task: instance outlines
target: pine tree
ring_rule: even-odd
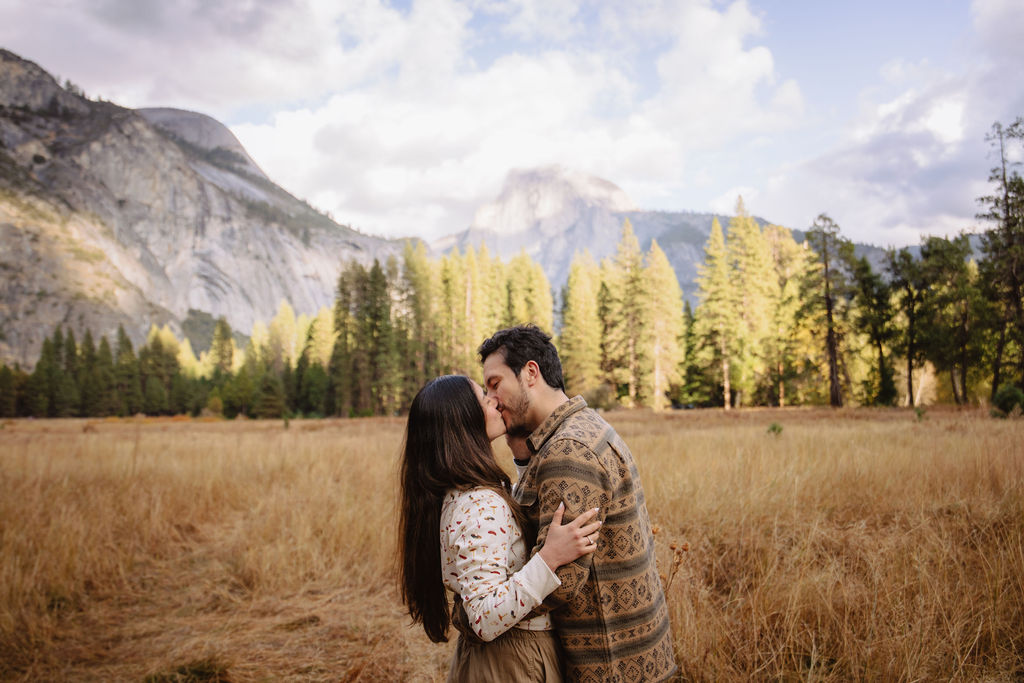
[[[483,339],[490,336],[494,332],[510,324],[506,317],[509,308],[508,293],[505,268],[500,259],[491,257],[486,245],[481,245],[478,257],[480,268],[483,291],[483,309],[480,327],[482,337],[473,341],[474,360],[476,349]]]
[[[767,392],[766,401],[782,407],[792,400],[792,387],[788,391],[786,387],[808,372],[803,360],[814,355],[814,340],[807,326],[801,326],[799,316],[802,305],[801,284],[806,274],[812,269],[811,254],[806,244],[800,245],[794,241],[791,231],[783,227],[768,225],[764,230],[763,234],[770,247],[777,293],[770,317],[770,332],[765,344],[764,356],[768,362],[771,385]]]
[[[221,316],[216,323],[211,343],[210,355],[212,360],[214,376],[223,376],[230,375],[234,367],[235,353],[235,344],[232,330],[225,318]]]
[[[699,305],[695,315],[696,335],[709,361],[719,366],[721,375],[723,406],[727,411],[731,406],[731,392],[732,364],[738,345],[735,332],[740,323],[736,285],[733,279],[722,228],[716,216],[713,220],[708,242],[705,247],[705,260],[699,267],[697,280]]]
[[[178,365],[182,374],[190,378],[197,378],[202,375],[202,371],[200,363],[195,354],[188,338],[185,338],[181,343],[178,350],[177,359]]]
[[[439,374],[437,312],[434,304],[438,299],[439,284],[434,266],[428,259],[424,243],[407,241],[403,252],[403,265],[399,290],[401,324],[405,331],[406,346],[404,352],[404,395],[410,400],[427,380]]]
[[[457,252],[441,257],[439,273],[440,295],[438,310],[440,350],[442,371],[447,373],[460,372],[467,372],[470,363],[475,364],[475,359],[467,354],[468,325],[465,298],[467,283],[464,260]]]
[[[269,336],[266,351],[266,362],[270,370],[278,376],[282,375],[285,366],[292,366],[297,356],[296,344],[297,322],[294,310],[287,301],[281,299],[276,313],[269,326]]]
[[[875,273],[865,257],[858,257],[849,264],[855,289],[856,314],[854,320],[856,326],[867,334],[869,341],[876,353],[876,365],[871,376],[867,382],[866,403],[877,405],[894,405],[899,395],[895,384],[894,371],[886,356],[886,348],[895,336],[896,330],[893,324],[892,291],[889,285],[880,275]]]
[[[0,367],[0,417],[7,418],[15,417],[17,414],[17,397],[14,372],[4,363]]]
[[[285,408],[284,397],[284,390],[279,379],[270,371],[266,371],[259,379],[257,398],[254,409],[254,417],[265,419],[279,418],[283,416]]]
[[[682,379],[680,384],[674,392],[675,402],[681,405],[692,407],[698,404],[705,404],[710,400],[710,396],[707,392],[703,364],[698,361],[698,345],[696,333],[697,326],[694,313],[688,300],[684,300],[683,318],[684,326],[684,341],[682,345],[684,356],[680,364],[679,372]]]
[[[167,413],[169,409],[168,393],[158,376],[152,375],[146,378],[143,402],[143,412],[148,415],[162,415]]]
[[[369,272],[367,297],[363,311],[366,328],[366,338],[371,348],[371,361],[370,390],[372,398],[371,411],[378,415],[391,415],[397,408],[400,381],[398,381],[399,363],[395,333],[391,317],[391,286],[380,263],[376,259]]]
[[[120,399],[117,392],[117,380],[112,351],[106,336],[102,335],[96,357],[96,363],[91,382],[96,388],[98,408],[94,411],[97,416],[109,416],[117,414],[120,408]]]
[[[927,294],[927,283],[919,263],[906,247],[898,251],[890,250],[887,254],[887,269],[890,275],[892,286],[896,293],[899,309],[903,319],[897,341],[898,348],[906,360],[906,375],[908,403],[912,408],[917,402],[914,392],[913,370],[923,364],[924,358],[920,337],[920,322],[921,308]]]
[[[50,415],[51,392],[51,383],[55,375],[55,357],[53,341],[49,338],[44,338],[39,358],[30,376],[26,386],[26,411],[28,415],[36,417],[46,417]]]
[[[570,266],[565,293],[563,297],[562,328],[559,338],[559,348],[565,381],[570,394],[591,395],[602,383],[601,366],[601,340],[602,334],[598,298],[601,281],[599,268],[588,251],[576,253]]]
[[[995,225],[983,234],[982,239],[984,258],[980,264],[980,274],[989,298],[997,303],[990,316],[990,326],[997,339],[992,359],[991,401],[1004,382],[1003,374],[1004,356],[1015,345],[1017,353],[1017,385],[1024,388],[1024,180],[1015,169],[1024,137],[1024,119],[1019,117],[1007,128],[996,122],[986,140],[998,153],[999,164],[990,171],[989,181],[995,184],[995,193],[978,199],[985,209],[978,217],[991,221]]]
[[[311,322],[309,328],[313,330],[310,346],[310,360],[319,362],[323,368],[329,363],[336,335],[332,308],[324,306],[318,312]]]
[[[622,402],[628,406],[636,406],[640,391],[642,354],[644,350],[641,343],[642,325],[649,315],[646,306],[650,302],[644,279],[643,256],[630,222],[626,218],[614,261],[606,266],[605,273],[608,279],[603,307],[605,316],[604,345],[604,360],[614,383],[621,388]]]
[[[330,403],[336,415],[348,416],[365,412],[369,399],[369,350],[362,341],[363,329],[361,311],[365,304],[368,274],[362,265],[352,259],[340,273],[334,311],[334,316],[337,335],[330,365],[331,386]]]
[[[302,382],[303,392],[301,398],[302,409],[307,414],[322,414],[327,393],[329,378],[324,368],[318,360],[314,359],[305,370]]]
[[[120,400],[118,414],[122,416],[135,414],[141,411],[143,407],[143,396],[138,361],[135,355],[131,341],[123,327],[119,325],[115,363],[115,371],[117,394]]]
[[[842,265],[852,260],[852,244],[840,235],[840,227],[825,214],[820,214],[807,234],[807,241],[816,252],[820,268],[810,271],[806,281],[807,303],[806,310],[812,315],[823,316],[825,335],[824,344],[829,386],[829,402],[832,407],[843,406],[842,359],[840,346],[844,332],[843,324],[847,308],[844,304],[850,295]]]
[[[977,283],[977,267],[967,262],[971,249],[968,235],[962,234],[952,239],[934,236],[926,238],[921,248],[921,267],[929,293],[924,302],[921,313],[921,337],[924,354],[940,374],[948,373],[949,382],[954,401],[959,405],[969,404],[968,372],[981,360],[980,322],[983,307],[982,296]]]
[[[679,366],[684,357],[685,350],[682,346],[685,333],[682,294],[676,275],[664,253],[653,239],[643,273],[644,286],[643,294],[647,300],[641,308],[644,314],[641,324],[638,344],[639,380],[640,399],[646,405],[660,411],[667,406],[669,390],[681,381]]]
[[[77,347],[73,333],[70,329],[65,337],[59,326],[54,332],[53,341],[54,358],[48,378],[48,383],[50,400],[49,405],[49,417],[70,417],[77,414],[77,409],[80,403],[80,396],[75,375],[77,371]]]
[[[531,305],[529,300],[531,292],[530,280],[532,276],[531,260],[524,250],[509,261],[506,273],[506,284],[508,295],[508,310],[507,319],[510,325],[517,325],[531,322],[536,323],[531,316]]]
[[[93,417],[98,415],[100,401],[99,388],[95,381],[96,357],[96,347],[91,331],[87,329],[84,334],[80,349],[80,356],[76,376],[76,382],[79,389],[80,402],[78,408],[78,414],[87,417]]]
[[[780,295],[773,267],[770,246],[756,222],[746,210],[740,196],[737,201],[736,214],[729,222],[727,248],[733,282],[737,283],[733,290],[737,299],[739,324],[735,329],[736,352],[731,368],[733,375],[737,406],[750,401],[759,384],[769,378],[770,369],[769,360],[766,356],[767,342],[771,335],[772,312],[775,308]]]

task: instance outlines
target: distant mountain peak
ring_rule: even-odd
[[[552,165],[538,168],[513,170],[508,173],[502,191],[496,200],[480,207],[475,214],[470,230],[486,231],[506,236],[522,232],[537,230],[544,234],[560,233],[594,212],[626,212],[634,209],[633,202],[621,188],[607,180],[558,165]]]

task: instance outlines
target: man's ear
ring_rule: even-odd
[[[525,380],[524,380],[527,386],[531,387],[535,386],[537,382],[541,377],[539,366],[535,361],[529,359],[523,367],[521,373],[526,375]]]

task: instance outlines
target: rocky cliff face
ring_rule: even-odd
[[[178,335],[191,315],[225,316],[234,328],[246,334],[256,320],[271,318],[281,300],[288,300],[297,312],[312,312],[331,302],[341,264],[351,258],[366,262],[400,252],[401,243],[363,235],[336,223],[270,182],[224,125],[202,115],[166,109],[133,111],[106,102],[93,102],[63,89],[38,66],[0,49],[0,319],[0,360],[28,364],[36,359],[42,340],[58,323],[112,337],[119,323],[139,342],[151,324],[169,324]]]
[[[523,250],[542,265],[555,291],[559,291],[566,281],[570,264],[576,252],[587,249],[597,261],[614,254],[626,219],[631,222],[642,249],[648,250],[652,239],[656,239],[673,266],[686,295],[692,298],[695,290],[696,265],[703,261],[703,249],[710,231],[713,214],[641,211],[637,209],[623,190],[609,181],[555,166],[509,173],[499,198],[477,210],[472,226],[466,230],[438,241],[434,246],[438,250],[486,245],[489,251],[507,260]],[[724,227],[729,219],[720,217]]]

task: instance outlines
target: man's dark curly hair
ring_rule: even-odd
[[[533,324],[524,324],[500,330],[482,343],[478,351],[482,363],[491,353],[500,352],[509,367],[518,378],[525,363],[531,360],[536,362],[546,383],[554,389],[565,390],[561,364],[557,351],[551,341],[552,337]]]

